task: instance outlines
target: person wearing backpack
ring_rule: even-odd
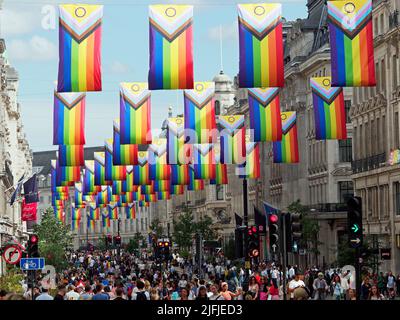
[[[145,301],[150,300],[150,296],[149,292],[145,290],[145,283],[140,280],[138,280],[136,284],[137,291],[133,294],[132,299],[132,300],[141,301]]]

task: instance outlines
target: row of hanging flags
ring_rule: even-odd
[[[193,75],[193,5],[149,5],[150,39],[150,65],[148,82],[120,83],[120,117],[113,122],[113,137],[105,141],[104,151],[94,153],[94,160],[84,161],[86,91],[102,91],[101,52],[103,5],[60,4],[59,44],[60,51],[58,85],[54,97],[54,126],[53,141],[59,148],[56,160],[52,160],[52,202],[55,213],[61,221],[65,218],[64,205],[69,196],[69,188],[74,187],[74,205],[71,212],[72,228],[77,229],[84,209],[89,208],[88,228],[94,228],[94,221],[102,219],[103,228],[109,227],[111,219],[117,219],[120,212],[125,212],[127,219],[135,218],[137,207],[147,207],[152,202],[169,199],[174,195],[183,194],[185,190],[203,190],[206,179],[211,184],[228,184],[227,165],[236,165],[236,173],[240,178],[255,179],[260,178],[260,142],[272,142],[274,163],[299,163],[299,153],[296,111],[281,112],[279,94],[284,83],[283,41],[281,3],[238,4],[239,46],[240,53],[239,72],[239,88],[248,88],[249,125],[246,129],[244,115],[231,115],[215,116],[215,90],[213,82],[195,82]],[[310,83],[313,101],[316,139],[347,139],[343,87],[375,86],[374,56],[372,37],[372,11],[371,0],[327,1],[332,66],[331,76],[311,78]],[[151,90],[184,89],[184,117],[168,118],[164,138],[153,137],[151,127]]]

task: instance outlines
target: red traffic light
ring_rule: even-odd
[[[257,249],[253,249],[250,253],[251,257],[258,257],[259,255],[259,250]]]
[[[269,217],[270,224],[271,223],[277,223],[279,219],[277,215],[275,214],[271,214]]]
[[[251,231],[252,229],[252,233],[257,233],[257,227],[256,226],[252,226]]]
[[[248,228],[248,234],[250,237],[253,233],[252,228]]]
[[[30,235],[29,242],[32,244],[36,244],[38,241],[38,236],[36,235]]]

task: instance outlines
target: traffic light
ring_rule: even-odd
[[[121,237],[122,236],[118,235],[114,237],[114,245],[119,246],[121,245]]]
[[[37,235],[35,234],[31,234],[30,236],[29,234],[28,246],[27,250],[28,254],[28,257],[40,257],[39,252],[39,246],[38,248],[39,239]]]
[[[286,223],[286,238],[287,252],[293,252],[297,253],[298,252],[299,242],[301,240],[302,236],[302,226],[301,222],[302,218],[302,214],[300,213],[289,213],[285,215]]]
[[[247,230],[248,234],[248,255],[251,257],[255,258],[259,256],[259,237],[258,230],[257,226],[252,226],[247,228],[249,229]]]
[[[112,244],[113,240],[112,241],[112,236],[111,235],[107,235],[106,238],[106,246],[108,246]]]
[[[279,245],[279,216],[273,213],[268,216],[269,229],[270,247],[273,253],[277,252],[277,249]]]
[[[360,197],[351,197],[348,202],[348,216],[347,214],[348,222],[348,232],[349,236],[348,239],[350,247],[355,248],[361,247],[363,243],[362,219],[362,205]]]

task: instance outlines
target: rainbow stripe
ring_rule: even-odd
[[[165,89],[192,89],[194,84],[193,81],[193,32],[192,28],[193,20],[193,6],[185,5],[149,5],[150,34],[150,59],[149,86],[150,90]]]
[[[215,93],[214,82],[195,82],[194,90],[184,90],[184,105],[185,111],[184,113],[185,127],[187,135],[186,141],[191,144],[211,143],[216,139],[212,137],[216,134],[215,102],[214,95]]]
[[[246,158],[246,150],[245,137],[246,133],[245,124],[245,117],[242,115],[232,115],[228,116],[219,116],[218,120],[218,124],[220,129],[220,162],[224,164],[241,164],[245,162]]]
[[[69,185],[74,185],[74,183],[80,181],[81,172],[79,166],[69,167],[60,167],[58,161],[56,161],[56,171],[55,169],[56,177],[56,186],[65,186],[65,182]]]
[[[217,185],[229,184],[228,183],[228,177],[227,170],[227,166],[226,164],[222,164],[218,163],[215,165],[216,169],[216,174],[215,179],[210,179],[210,184]]]
[[[50,171],[51,177],[51,191],[55,193],[57,188],[59,187],[72,186],[74,185],[74,182],[64,181],[62,181],[62,179],[58,177],[59,173],[57,172],[59,171],[58,166],[58,161],[56,160],[51,160],[51,167]]]
[[[126,193],[127,188],[126,181],[113,181],[112,190],[112,194],[115,195],[122,195]]]
[[[112,147],[113,143],[113,139],[109,139],[105,141],[105,178],[107,181],[122,180],[126,180],[127,170],[126,171],[126,166],[114,166],[113,163],[113,151]]]
[[[110,185],[112,185],[113,181],[109,181],[105,179],[105,152],[94,152],[94,182],[95,186]]]
[[[149,147],[148,151],[149,173],[149,178],[152,180],[169,180],[171,171],[170,167],[167,163],[167,139],[159,138],[154,138],[152,143]]]
[[[59,6],[60,15],[59,24],[59,59],[58,82],[58,92],[75,92],[98,91],[102,91],[101,58],[102,26],[103,6],[96,5],[67,4]]]
[[[118,215],[119,211],[118,210],[118,206],[116,205],[111,205],[109,204],[107,208],[108,210],[108,214],[110,219],[115,220],[117,220],[119,216]]]
[[[273,145],[273,149],[274,163],[299,163],[299,155],[297,134],[296,117],[296,112],[281,112],[282,124],[282,128],[283,134],[282,141],[274,142]]]
[[[189,165],[171,165],[171,184],[174,185],[188,185],[190,181],[189,170]]]
[[[126,192],[134,192],[138,191],[138,186],[136,185],[134,185],[134,177],[133,166],[127,166],[127,170],[126,187]]]
[[[91,231],[94,231],[95,229],[95,220],[93,220],[89,218],[87,220],[87,229]]]
[[[195,179],[202,179],[206,180],[211,179],[215,179],[216,177],[215,157],[214,144],[193,144],[193,150],[194,160],[193,164]]]
[[[332,87],[351,87],[376,86],[374,58],[373,30],[372,23],[372,0],[353,0],[351,1],[328,1],[328,22],[330,38],[332,74]]]
[[[82,209],[71,207],[71,220],[80,220],[82,217]]]
[[[157,192],[163,192],[170,191],[171,187],[171,182],[168,180],[155,180],[154,183],[154,191]]]
[[[133,203],[137,201],[142,200],[142,196],[141,192],[137,191],[139,192],[128,192],[124,195],[122,197],[124,202],[130,204],[128,203]]]
[[[169,200],[171,199],[171,195],[170,192],[166,191],[160,191],[162,192],[157,192],[157,199],[160,201],[165,200]]]
[[[63,207],[54,207],[53,205],[53,211],[55,216],[58,221],[64,224],[65,222],[65,211]]]
[[[101,191],[101,186],[96,186],[94,182],[95,175],[94,174],[94,160],[88,160],[86,161],[85,162],[85,167],[82,187],[83,195],[93,195],[97,194],[97,192]]]
[[[183,195],[185,190],[184,185],[172,185],[172,184],[171,182],[170,190],[170,194],[173,195]]]
[[[150,205],[150,203],[145,201],[138,201],[138,206],[141,207],[149,207]]]
[[[154,194],[156,192],[155,187],[155,181],[152,181],[151,184],[147,185],[143,185],[139,186],[140,195],[141,194]]]
[[[151,125],[151,94],[146,83],[120,83],[120,144],[148,144],[152,142]]]
[[[136,217],[136,205],[134,204],[129,204],[126,208],[125,206],[126,219],[135,219]]]
[[[113,144],[113,165],[135,165],[139,162],[137,162],[138,149],[138,145],[132,144],[120,144],[120,129],[119,120],[114,120]]]
[[[77,183],[75,184],[74,193],[74,203],[76,208],[84,208],[86,207],[85,203],[83,199],[82,184],[83,183]]]
[[[82,93],[59,93],[55,92],[54,95],[53,124],[53,145],[85,145],[85,135],[84,131],[85,125],[85,110],[86,94]]]
[[[110,228],[111,226],[111,222],[108,212],[105,215],[103,212],[102,217],[102,227],[105,228]]]
[[[189,183],[187,189],[189,191],[195,191],[204,190],[204,180],[200,179],[195,179],[195,174],[194,170],[193,165],[189,165]]]
[[[78,231],[79,229],[81,220],[72,220],[71,223],[71,231]]]
[[[259,142],[251,141],[251,135],[246,135],[246,163],[238,165],[239,178],[244,179],[259,179],[261,170],[260,165],[260,159]]]
[[[159,201],[157,199],[157,194],[145,194],[144,197],[144,201],[147,202],[155,202]]]
[[[54,207],[63,208],[65,207],[64,200],[58,199],[57,198],[55,194],[53,194],[51,195],[52,199],[52,206]]]
[[[96,205],[98,206],[106,204],[109,204],[112,200],[112,191],[110,186],[106,186],[102,187],[101,191],[97,193],[96,198]]]
[[[283,42],[283,36],[281,16],[281,4],[271,3],[258,3],[256,4],[238,4],[239,24],[240,57],[239,74],[239,88],[245,88],[284,87]]]
[[[59,165],[62,166],[83,166],[84,164],[84,146],[82,145],[59,145],[58,157]]]
[[[89,218],[92,220],[99,220],[100,218],[101,209],[95,206],[90,206]]]
[[[254,130],[254,142],[275,141],[280,141],[282,138],[282,127],[280,119],[280,109],[279,88],[256,88],[254,89],[248,89],[248,97],[250,121],[250,129]]]
[[[151,184],[151,182],[149,174],[148,151],[140,151],[138,154],[138,165],[133,166],[133,185],[147,185]]]
[[[179,117],[175,118],[168,118],[167,123],[167,164],[189,164],[191,160],[191,148],[189,144],[185,144],[185,132],[184,123],[185,121],[183,117]]]
[[[331,77],[320,77],[318,78],[311,78],[311,84],[313,99],[314,113],[316,133],[316,140],[335,139],[347,139],[346,122],[343,89],[339,87],[333,88],[331,86]]]

